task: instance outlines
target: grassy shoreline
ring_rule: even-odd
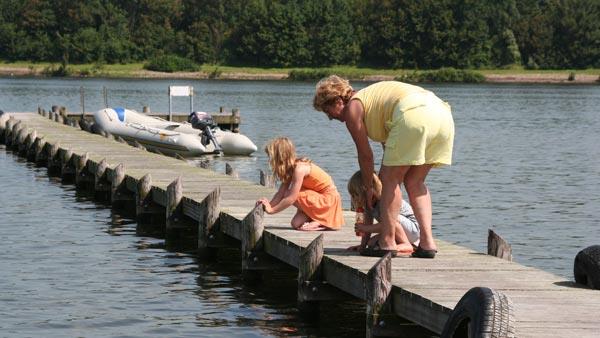
[[[415,74],[415,70],[361,68],[344,66],[321,68],[266,68],[238,67],[215,65],[202,65],[199,72],[179,72],[169,73],[149,71],[144,69],[142,63],[105,65],[92,64],[68,65],[68,77],[115,78],[168,79],[211,79],[234,80],[289,80],[290,72],[309,74],[309,79],[311,74],[337,74],[353,80],[373,81],[388,80]],[[600,83],[600,69],[566,70],[528,70],[520,68],[511,68],[509,69],[486,69],[468,70],[468,72],[483,75],[486,83]],[[0,76],[7,77],[42,77],[54,70],[58,69],[60,65],[48,63],[13,62],[15,63],[0,62]]]

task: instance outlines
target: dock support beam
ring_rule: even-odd
[[[198,252],[200,256],[212,256],[215,249],[221,246],[223,241],[222,234],[219,230],[220,226],[219,222],[220,208],[220,187],[217,187],[201,202],[198,229]]]
[[[97,164],[96,169],[94,173],[94,186],[93,184],[94,192],[94,197],[101,201],[109,201],[110,197],[110,183],[107,177],[107,169],[109,166],[105,158]]]
[[[512,249],[510,244],[492,230],[488,228],[488,255],[494,256],[505,260],[512,261]]]

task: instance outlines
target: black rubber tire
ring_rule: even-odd
[[[594,289],[600,290],[600,245],[593,245],[595,246],[590,246],[580,251],[576,256],[574,262],[574,275],[576,283],[582,284]]]
[[[474,287],[464,294],[455,307],[445,325],[441,336],[442,338],[459,337],[477,338],[490,337],[498,338],[503,337],[516,337],[515,331],[512,305],[509,299],[502,293],[486,287]]]

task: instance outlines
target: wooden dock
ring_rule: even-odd
[[[298,297],[300,305],[309,305],[315,302],[345,295],[350,295],[366,301],[367,336],[398,334],[395,316],[403,317],[440,335],[457,302],[473,287],[489,288],[505,297],[498,304],[486,305],[511,317],[492,317],[491,320],[503,320],[511,329],[494,336],[541,337],[598,337],[600,333],[600,292],[555,275],[438,240],[439,253],[434,260],[409,258],[377,258],[363,257],[344,249],[359,242],[352,228],[353,219],[351,212],[346,212],[346,226],[339,232],[302,232],[293,230],[288,226],[294,210],[288,210],[276,215],[268,215],[254,205],[257,198],[274,194],[273,189],[193,166],[184,161],[155,154],[62,124],[35,113],[11,113],[12,119],[0,122],[0,141],[30,160],[47,167],[52,174],[72,179],[79,188],[88,189],[112,202],[114,207],[125,205],[135,208],[139,223],[158,223],[167,241],[184,238],[191,239],[200,254],[213,253],[234,238],[241,243],[243,271],[250,273],[274,267],[274,259],[298,269]]]

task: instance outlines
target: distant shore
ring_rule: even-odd
[[[69,77],[110,78],[168,79],[204,79],[227,80],[288,80],[288,70],[279,70],[275,69],[259,70],[245,68],[225,67],[221,68],[213,65],[213,71],[185,72],[176,72],[172,73],[151,71],[145,70],[140,67],[131,67],[124,70],[115,69],[108,67],[99,71],[90,71],[82,66],[74,66],[76,71]],[[600,70],[584,71],[579,72],[565,70],[551,71],[519,70],[515,72],[508,70],[484,70],[479,72],[485,77],[485,83],[520,83],[593,84],[600,84]],[[45,77],[44,70],[47,66],[29,66],[6,64],[0,63],[0,77]],[[376,70],[369,70],[366,75],[359,72],[355,75],[344,75],[352,80],[373,81],[393,80],[398,75],[389,70],[382,71],[379,75]]]

